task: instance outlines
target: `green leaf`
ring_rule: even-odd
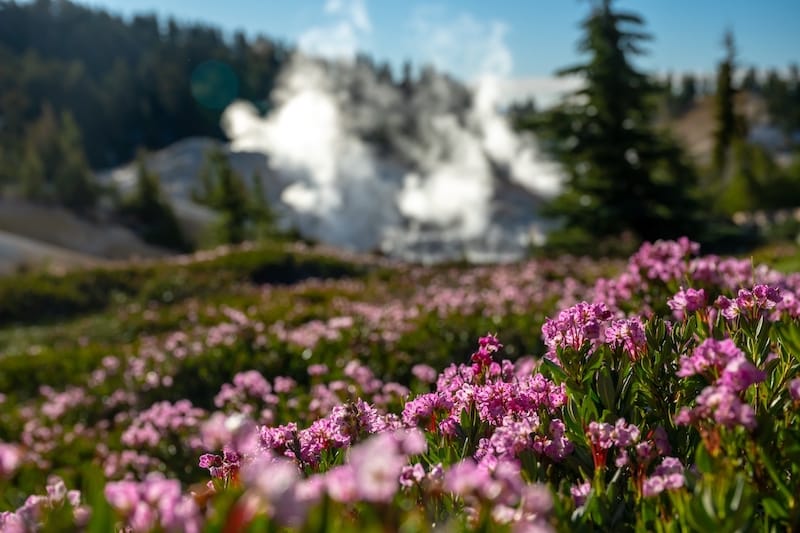
[[[583,426],[587,425],[592,421],[598,420],[598,415],[599,415],[597,407],[590,397],[586,396],[583,400],[580,410],[581,416],[581,422]]]
[[[708,452],[705,445],[701,444],[697,446],[695,457],[695,463],[700,471],[707,474],[714,472],[714,463],[713,459]]]
[[[739,508],[741,504],[745,486],[745,480],[743,476],[737,476],[736,485],[732,496],[729,503],[729,508],[732,512],[736,512]]]
[[[706,531],[710,532],[717,529],[715,517],[713,516],[713,507],[710,515],[705,506],[700,499],[694,498],[687,510],[685,517],[689,524],[691,530],[698,531]]]
[[[708,517],[712,519],[716,518],[717,515],[712,491],[709,487],[705,487],[702,492],[701,499],[702,507]]]
[[[596,376],[597,392],[604,406],[613,412],[616,411],[616,393],[613,381],[611,377],[608,367],[602,367]]]
[[[794,501],[794,496],[788,487],[787,487],[784,479],[778,471],[772,459],[771,454],[775,452],[771,450],[765,450],[760,444],[759,448],[761,459],[769,474],[782,496],[792,505]]]
[[[546,377],[548,377],[558,384],[562,383],[566,380],[567,376],[562,368],[548,358],[541,358],[542,374]]]
[[[774,498],[764,498],[761,503],[767,515],[773,518],[779,519],[779,520],[788,518],[789,514],[786,508]]]

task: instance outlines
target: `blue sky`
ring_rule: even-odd
[[[378,60],[388,60],[396,69],[408,58],[416,64],[432,62],[466,80],[487,72],[546,88],[555,70],[578,60],[575,43],[580,34],[578,24],[588,11],[591,3],[585,0],[442,0],[435,2],[406,0],[80,0],[85,4],[103,7],[126,16],[141,12],[155,12],[162,16],[173,15],[178,21],[200,21],[217,25],[228,31],[241,29],[250,35],[261,33],[301,45],[310,51],[330,55],[347,55],[358,49],[369,53]],[[722,55],[721,39],[725,28],[733,29],[737,41],[740,63],[749,66],[785,68],[790,62],[800,62],[800,0],[619,0],[616,7],[635,10],[645,18],[646,28],[655,37],[649,46],[650,54],[638,64],[654,72],[681,71],[710,72]]]

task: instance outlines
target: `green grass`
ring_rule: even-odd
[[[172,303],[195,297],[202,297],[230,289],[238,284],[288,284],[312,277],[333,278],[362,275],[367,269],[362,265],[313,252],[301,252],[286,244],[264,244],[251,248],[243,248],[206,260],[194,260],[181,264],[166,262],[76,270],[60,275],[43,272],[35,272],[0,278],[0,325],[52,323],[107,309],[112,304],[155,302]]]

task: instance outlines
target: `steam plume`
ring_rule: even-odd
[[[234,150],[260,151],[267,155],[271,172],[286,185],[280,198],[292,210],[293,222],[303,233],[330,243],[364,250],[377,249],[416,259],[436,259],[466,255],[474,259],[501,259],[521,254],[538,222],[534,213],[539,199],[557,192],[561,180],[557,168],[541,159],[533,137],[516,135],[497,108],[501,75],[509,74],[511,57],[503,42],[504,27],[491,25],[486,57],[480,59],[479,76],[472,90],[432,69],[424,69],[411,90],[382,79],[375,69],[345,52],[328,64],[299,51],[283,71],[273,98],[275,109],[263,118],[249,103],[234,102],[223,115],[223,126]],[[328,32],[369,32],[370,24],[363,2],[329,1],[326,10],[341,19],[327,28],[313,28],[304,34],[306,46]],[[439,41],[448,42],[441,32]]]

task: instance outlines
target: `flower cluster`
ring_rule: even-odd
[[[408,463],[408,455],[418,455],[428,449],[423,436],[416,432],[400,432],[377,434],[351,450],[347,464],[333,469],[334,476],[333,481],[328,480],[327,487],[334,490],[332,496],[339,501],[352,502],[360,500],[372,502],[390,502],[400,487],[400,477]],[[342,490],[342,486],[352,487],[351,490]]]
[[[0,441],[0,479],[5,478],[10,478],[22,463],[24,459],[24,455],[20,447],[13,444],[4,443]]]
[[[706,339],[694,350],[691,356],[684,356],[679,360],[680,368],[676,374],[680,377],[687,377],[695,375],[705,375],[712,380],[718,377],[720,371],[731,361],[744,357],[744,355],[734,343],[731,339],[725,339],[720,341],[715,339]]]
[[[647,279],[665,282],[682,278],[686,275],[688,267],[687,259],[699,252],[700,247],[698,243],[690,241],[686,236],[674,241],[659,240],[653,243],[644,243],[636,253],[631,257],[630,264]]]
[[[691,424],[700,421],[713,419],[716,423],[729,428],[739,425],[751,430],[755,428],[756,422],[754,408],[741,400],[740,393],[752,385],[765,380],[765,373],[755,367],[730,339],[719,340],[707,339],[696,348],[691,356],[682,356],[677,374],[681,378],[700,374],[713,383],[704,389],[697,398],[697,406],[693,408],[683,407],[674,420],[680,424]]]
[[[318,477],[303,480],[295,464],[288,459],[274,458],[267,455],[258,458],[245,466],[242,473],[243,482],[248,489],[246,501],[249,501],[250,505],[236,510],[237,520],[242,528],[253,518],[256,512],[265,514],[280,524],[287,526],[300,527],[306,518],[305,510],[318,501],[323,494],[324,486],[322,478]]]
[[[542,327],[543,340],[548,349],[547,356],[556,362],[558,349],[570,348],[579,351],[587,344],[593,349],[604,340],[604,330],[612,316],[611,312],[605,304],[601,303],[590,304],[582,302],[559,312],[556,318],[547,320]]]
[[[644,482],[642,491],[644,497],[650,497],[655,496],[666,490],[675,490],[683,487],[685,482],[684,475],[684,468],[679,459],[672,457],[665,457],[659,466],[654,471],[652,476],[648,477]]]
[[[631,361],[636,361],[645,355],[647,349],[644,325],[640,317],[632,317],[634,318],[615,320],[605,329],[605,342],[614,349],[621,348]]]
[[[546,379],[541,373],[517,375],[513,364],[508,361],[500,363],[487,359],[483,353],[480,366],[451,365],[439,376],[436,392],[421,395],[405,404],[402,416],[403,423],[408,427],[419,427],[453,438],[462,430],[462,413],[475,412],[479,422],[487,424],[492,433],[480,439],[476,456],[482,463],[495,464],[503,460],[513,459],[526,450],[558,462],[573,451],[572,443],[566,438],[562,421],[553,417],[567,402],[565,387]],[[485,338],[481,339],[480,348],[500,346],[495,337]],[[489,355],[496,353],[497,348],[485,349]],[[549,422],[542,424],[542,417],[546,417]]]
[[[224,410],[251,416],[260,408],[260,419],[265,420],[271,420],[273,415],[270,407],[278,403],[279,399],[273,392],[273,388],[267,380],[257,371],[247,371],[236,374],[231,383],[224,384],[214,399],[215,406]]]
[[[486,336],[480,337],[478,350],[471,355],[471,360],[476,366],[478,370],[488,366],[493,362],[493,355],[499,351],[502,347],[502,345],[494,335],[489,334]]]
[[[222,455],[210,454],[204,454],[200,456],[198,464],[200,468],[208,469],[212,478],[226,479],[235,478],[239,471],[241,464],[241,457],[239,453],[230,449],[224,449]]]
[[[201,520],[200,511],[193,498],[182,493],[180,484],[177,480],[167,479],[157,474],[151,474],[143,482],[127,481],[109,482],[105,488],[105,497],[114,509],[123,519],[125,528],[134,533],[145,533],[157,529],[167,532],[200,533],[201,529]]]
[[[641,436],[640,429],[635,425],[626,423],[625,419],[621,418],[612,424],[593,421],[588,424],[587,435],[591,448],[595,468],[606,468],[608,451],[614,446],[621,450],[615,463],[619,468],[627,463],[627,455],[624,449],[637,444]]]
[[[202,409],[193,407],[189,400],[181,400],[173,404],[169,402],[159,402],[138,414],[132,421],[121,437],[123,444],[130,447],[146,447],[155,448],[171,435],[178,435],[185,431],[196,429],[205,413]],[[201,446],[200,438],[194,437],[190,439],[189,445],[194,448]]]
[[[68,490],[63,480],[56,476],[51,476],[46,487],[46,495],[32,495],[27,498],[22,506],[13,511],[0,512],[0,531],[12,533],[25,533],[31,531],[39,531],[47,513],[68,505],[72,510],[74,525],[79,528],[86,525],[90,517],[90,508],[81,505],[81,492],[76,490]]]
[[[432,367],[428,365],[424,364],[417,364],[412,367],[411,371],[413,376],[422,382],[427,383],[434,383],[439,373]]]
[[[354,402],[338,405],[334,408],[329,416],[315,421],[306,429],[298,430],[297,425],[293,423],[276,427],[263,426],[260,430],[260,440],[263,448],[295,459],[302,464],[312,466],[318,463],[323,453],[329,450],[345,448],[369,435],[400,426],[399,420],[381,415],[374,407],[359,399]]]
[[[500,524],[516,523],[522,526],[537,527],[536,531],[553,531],[547,522],[547,517],[553,506],[552,496],[546,487],[535,484],[525,484],[521,477],[519,468],[514,462],[502,461],[491,467],[476,463],[471,460],[465,460],[454,465],[444,475],[444,486],[446,490],[464,499],[468,506],[467,512],[476,517],[482,507],[487,506],[491,509],[493,518]]]
[[[354,321],[352,317],[346,316],[342,317],[335,317],[325,322],[318,320],[314,320],[293,329],[287,329],[282,322],[274,324],[271,330],[277,337],[283,341],[291,343],[304,348],[313,348],[321,341],[338,341],[341,337],[341,332],[352,328]]]
[[[682,320],[692,313],[705,308],[707,303],[706,293],[704,289],[697,290],[692,288],[685,289],[682,287],[672,298],[667,301],[667,305],[672,309],[676,319]]]
[[[756,285],[752,290],[744,289],[740,289],[735,299],[730,299],[724,296],[720,296],[716,302],[717,307],[721,310],[721,314],[728,320],[734,320],[739,317],[742,316],[748,319],[757,319],[761,317],[769,316],[769,311],[773,310],[782,300],[781,294],[778,288],[765,285]]]
[[[790,397],[796,402],[800,402],[800,376],[790,381],[788,388],[789,389]]]
[[[732,429],[740,425],[749,430],[755,429],[756,425],[755,412],[751,405],[742,401],[738,394],[724,386],[707,386],[696,399],[697,406],[693,408],[683,407],[675,418],[676,424],[686,425],[712,421],[717,424]]]
[[[443,490],[444,470],[441,462],[431,466],[427,472],[421,463],[417,462],[412,465],[408,465],[404,466],[400,476],[400,485],[405,489],[409,489],[415,486],[419,487],[424,492],[435,494],[439,493]]]
[[[496,427],[490,437],[481,439],[474,457],[482,464],[493,466],[503,461],[512,461],[519,458],[526,451],[530,451],[541,457],[557,462],[561,461],[574,450],[574,445],[565,435],[565,426],[561,420],[553,419],[543,428],[539,418],[534,412],[525,416],[506,416],[500,425]]]
[[[448,418],[454,403],[450,400],[449,395],[437,392],[420,395],[410,400],[405,404],[402,415],[402,422],[408,427],[421,427],[426,428],[431,431],[435,431],[441,421]]]

